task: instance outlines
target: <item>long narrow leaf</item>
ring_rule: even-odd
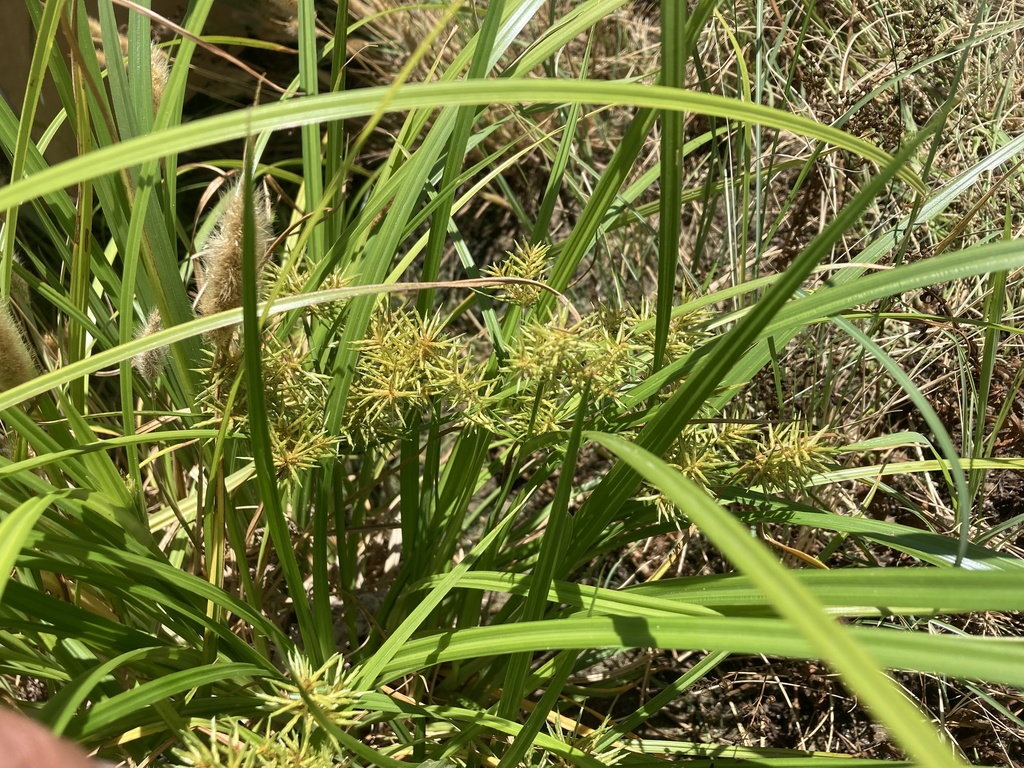
[[[653,109],[680,110],[760,124],[827,142],[884,166],[891,164],[891,157],[871,143],[834,128],[780,110],[718,96],[656,86],[611,82],[503,81],[408,84],[390,99],[389,110],[400,112],[415,108],[515,103],[569,103],[624,104]],[[293,99],[282,103],[262,105],[169,128],[71,160],[0,189],[0,210],[89,179],[172,154],[182,152],[269,130],[278,130],[331,120],[340,120],[373,114],[388,88],[367,88],[357,92],[331,93]],[[900,162],[892,173],[919,191],[925,191],[919,180]]]
[[[825,660],[842,675],[846,685],[857,694],[912,756],[929,766],[959,765],[920,712],[902,694],[895,684],[879,669],[877,658],[827,615],[818,600],[777,561],[771,553],[752,538],[746,528],[690,481],[648,452],[616,436],[594,433],[589,436],[612,450],[664,493],[675,504],[719,547],[729,560],[754,581],[779,613],[806,643],[812,654]]]

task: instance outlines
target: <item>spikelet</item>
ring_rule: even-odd
[[[245,202],[240,185],[235,184],[225,195],[225,203],[219,220],[214,230],[197,256],[196,273],[198,292],[196,307],[201,315],[211,315],[223,311],[237,308],[242,305],[242,270]],[[262,273],[271,256],[269,249],[273,235],[272,225],[273,221],[269,198],[265,188],[253,189],[254,230],[254,248],[257,260],[257,292],[262,288]],[[233,328],[223,328],[210,334],[220,348],[230,341]]]
[[[170,60],[168,54],[162,49],[157,47],[155,43],[151,43],[151,82],[154,111],[159,108],[162,97],[170,76]],[[88,21],[91,38],[96,48],[97,60],[101,68],[108,68],[109,62],[103,47],[101,24],[91,16]],[[118,33],[121,57],[126,56],[128,52],[128,37],[122,33]]]
[[[9,305],[5,300],[0,306],[0,391],[5,391],[24,383],[35,377],[37,373],[36,366],[19,327],[11,313]]]
[[[506,251],[506,258],[502,263],[485,268],[482,273],[487,276],[523,278],[538,281],[542,280],[549,265],[548,246],[542,244],[536,245],[524,245],[516,244],[516,252]],[[509,284],[503,286],[499,294],[502,300],[527,308],[533,305],[539,297],[542,289],[538,286],[526,284]]]
[[[165,89],[168,83],[170,75],[170,58],[164,50],[154,45],[151,49],[151,70],[152,88],[154,111],[158,109],[161,103]]]
[[[132,362],[132,366],[135,370],[148,384],[153,385],[165,367],[167,356],[167,347],[161,347],[134,355]],[[150,314],[147,323],[138,334],[137,338],[144,338],[162,330],[162,323],[159,310],[155,308]]]
[[[12,301],[24,315],[30,311],[30,288],[28,282],[16,271],[12,271],[10,288]],[[23,260],[19,254],[15,253],[14,258],[15,263],[19,265],[23,265]]]
[[[96,53],[97,61],[101,69],[106,69],[108,63],[102,40],[102,28],[100,22],[94,18],[89,17],[88,24],[91,38],[95,47]],[[123,52],[126,53],[128,44],[127,39],[124,35],[119,34],[119,38]]]

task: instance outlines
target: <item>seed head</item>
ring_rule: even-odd
[[[515,252],[510,251],[506,252],[507,258],[500,264],[486,268],[482,273],[489,276],[524,278],[538,281],[542,280],[549,265],[547,245],[523,245],[517,244]],[[523,307],[531,307],[540,296],[541,290],[539,286],[524,284],[511,284],[502,287],[499,295],[504,300]]]
[[[158,109],[170,75],[170,59],[166,52],[152,43],[150,56],[151,82],[154,110]],[[102,36],[102,27],[96,19],[89,17],[89,24],[90,35],[96,49],[97,62],[101,68],[108,68],[108,58],[103,47]],[[129,45],[127,36],[119,32],[118,37],[121,57],[127,56]]]
[[[132,366],[148,384],[153,385],[165,367],[167,355],[167,346],[140,353],[133,358]],[[138,338],[144,338],[162,330],[162,323],[159,310],[155,308],[150,314],[147,323],[138,334]]]
[[[425,319],[410,310],[385,308],[375,313],[364,341],[350,398],[353,407],[346,415],[349,420],[349,437],[358,443],[371,441],[380,437],[395,437],[404,435],[409,427],[408,418],[413,412],[426,413],[459,410],[480,388],[480,371],[465,356],[464,344],[460,338],[447,332],[444,317],[440,315]]]
[[[8,303],[4,301],[0,306],[0,391],[6,391],[28,381],[37,375],[36,366],[19,327],[12,314]]]
[[[242,303],[242,267],[245,200],[241,185],[235,185],[225,195],[222,213],[214,230],[197,256],[196,272],[198,291],[196,306],[201,314],[208,315],[240,307]],[[272,213],[266,188],[255,188],[252,194],[255,225],[253,242],[257,260],[257,292],[262,286],[262,272],[270,258],[269,246],[272,240]],[[224,346],[231,338],[234,329],[226,328],[213,333],[214,339],[218,346]]]
[[[154,45],[151,49],[151,72],[152,90],[154,110],[158,109],[162,100],[164,92],[170,77],[170,59],[167,53]]]
[[[784,492],[792,496],[804,490],[813,476],[828,469],[836,451],[825,429],[813,434],[800,424],[786,424],[777,427],[770,424],[767,432],[757,444],[757,450],[740,468],[737,474],[748,485],[762,488],[770,492]]]

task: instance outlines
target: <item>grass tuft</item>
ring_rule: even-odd
[[[0,71],[0,146],[4,158],[0,345],[0,698],[114,764],[185,766],[637,766],[686,761],[702,768],[753,763],[799,765],[1020,765],[1021,647],[1024,463],[1024,261],[1020,245],[1021,24],[1008,3],[961,6],[918,0],[879,5],[502,0],[411,5],[378,0],[193,1],[182,18],[174,2],[81,4],[14,0],[38,33],[14,88]]]

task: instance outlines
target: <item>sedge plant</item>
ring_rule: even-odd
[[[606,765],[865,764],[959,765],[1012,759],[1024,671],[1024,646],[1012,638],[1024,605],[1018,517],[1000,517],[992,476],[1024,468],[1016,438],[1021,257],[1012,184],[998,200],[980,191],[1023,150],[1012,131],[985,122],[985,157],[971,155],[967,100],[1017,21],[984,6],[962,25],[928,15],[943,44],[911,48],[913,3],[884,36],[862,8],[842,67],[810,67],[840,49],[842,21],[829,10],[759,4],[500,1],[438,7],[297,1],[296,69],[251,105],[204,114],[189,98],[195,47],[265,49],[271,43],[204,33],[213,0],[194,0],[176,35],[154,52],[152,14],[133,12],[121,31],[111,1],[27,3],[39,34],[32,68],[55,82],[63,110],[42,135],[32,134],[38,86],[16,106],[0,102],[0,139],[12,176],[0,190],[3,256],[0,411],[8,438],[0,465],[0,686],[4,700],[108,760],[188,766]],[[882,726],[887,750],[813,735],[782,744],[689,728],[663,734],[661,721],[763,656],[836,672],[860,719]],[[983,709],[995,726],[972,741],[941,717],[915,675]],[[73,131],[81,155],[51,166],[41,151],[57,130]],[[623,70],[608,55],[642,31],[651,57]],[[422,42],[400,66],[384,67],[372,50],[397,50],[413,28]],[[378,78],[357,89],[349,42],[370,42],[355,61]],[[951,301],[917,310],[912,297],[940,286]],[[51,50],[49,32],[61,29],[76,52],[70,61]],[[883,113],[901,129],[883,138],[871,132]],[[949,100],[926,84],[927,72],[944,76]],[[957,425],[936,392],[955,391]]]

